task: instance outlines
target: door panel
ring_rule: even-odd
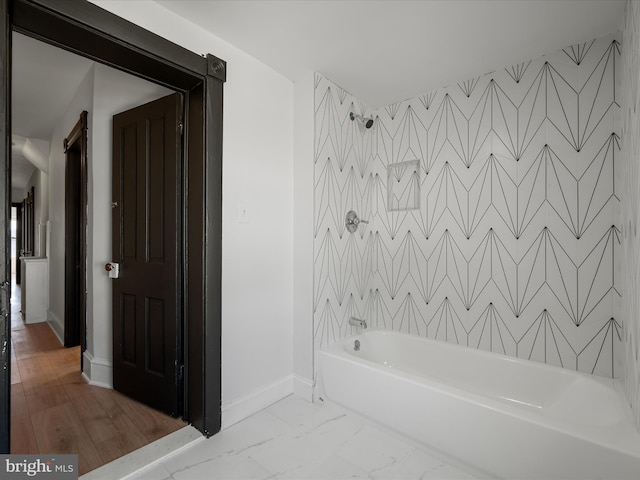
[[[64,347],[72,347],[80,344],[80,336],[79,327],[81,315],[84,324],[84,318],[80,309],[80,296],[84,296],[84,287],[81,280],[84,259],[81,254],[81,232],[80,221],[83,215],[80,191],[81,185],[80,160],[78,152],[70,148],[66,153],[65,178],[65,289]]]
[[[86,233],[87,217],[86,172],[88,115],[87,111],[83,111],[78,121],[64,141],[65,161],[65,255],[65,284],[64,289],[65,295],[64,342],[65,348],[81,344],[81,369],[84,358],[82,354],[86,349],[86,336],[85,332],[86,312]]]
[[[22,237],[23,243],[23,256],[33,256],[34,254],[35,234],[34,236],[35,228],[35,216],[34,209],[35,187],[32,186],[30,190],[28,191],[27,196],[23,201],[23,233]]]
[[[16,266],[15,270],[16,282],[17,285],[21,285],[21,267],[19,258],[22,254],[22,234],[23,212],[22,203],[16,203],[11,205],[16,208],[17,212],[16,237]]]
[[[181,305],[179,291],[179,277],[181,229],[180,209],[181,161],[181,139],[180,130],[181,94],[175,94],[116,115],[113,119],[113,261],[119,263],[119,278],[113,280],[114,389],[150,406],[174,415],[179,414],[182,387],[178,376],[181,362]]]
[[[88,130],[88,111],[82,111],[79,119],[64,141],[65,161],[65,246],[64,303],[65,307],[64,328],[64,347],[81,346],[80,359],[81,371],[84,364],[84,352],[86,348],[86,253],[87,243],[86,239],[87,219],[87,152]]]

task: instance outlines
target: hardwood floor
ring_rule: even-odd
[[[139,403],[113,390],[88,385],[80,374],[80,347],[63,348],[47,323],[24,325],[20,312],[20,290],[14,287],[11,300],[12,338],[11,369],[11,452],[27,454],[74,453],[79,455],[79,473],[83,474],[152,442],[187,425],[181,420],[172,418]]]

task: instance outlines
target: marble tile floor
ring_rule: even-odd
[[[289,396],[209,439],[195,443],[125,478],[129,480],[276,479],[321,479],[325,480],[348,479],[463,479],[485,478],[477,472],[472,473],[467,469],[442,458],[402,436],[329,402],[312,404],[294,396]]]

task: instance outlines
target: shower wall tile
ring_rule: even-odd
[[[370,316],[373,310],[370,290],[372,285],[375,251],[375,242],[373,234],[367,224],[362,223],[355,234],[350,234],[346,229],[344,221],[346,213],[350,210],[356,211],[361,219],[367,220],[372,217],[375,192],[375,180],[371,174],[372,142],[371,131],[360,127],[358,122],[349,120],[349,112],[367,115],[367,108],[347,92],[320,75],[316,74],[315,85],[314,232],[314,336],[316,349],[352,333],[348,320],[351,316],[362,318]]]
[[[638,225],[640,213],[640,162],[640,7],[638,2],[628,1],[626,5],[625,23],[622,29],[622,40],[623,44],[619,93],[621,108],[622,147],[618,188],[617,193],[623,200],[619,213],[620,231],[616,232],[621,243],[619,272],[613,272],[619,279],[615,284],[617,289],[621,291],[623,300],[620,305],[621,325],[615,325],[623,338],[624,372],[624,381],[628,399],[632,406],[636,424],[640,429],[640,305],[638,292],[640,291],[640,239],[638,235]]]
[[[616,213],[620,208],[620,195],[615,186],[621,147],[615,84],[621,49],[615,36],[608,36],[486,74],[373,111],[319,74],[316,78],[316,154],[315,307],[316,349],[352,333],[347,324],[350,315],[361,316],[373,327],[399,331],[606,376],[620,376],[622,324],[615,312],[621,293],[614,278],[620,255],[621,232]],[[418,160],[419,164],[417,209],[395,210],[388,208],[388,165]],[[371,222],[350,235],[341,223],[347,211],[353,209]],[[348,120],[349,111],[372,115],[377,120],[369,131]]]

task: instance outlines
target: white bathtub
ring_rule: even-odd
[[[337,343],[319,352],[319,386],[321,395],[494,477],[509,479],[640,479],[640,435],[633,425],[630,409],[617,382],[546,365],[394,332],[368,331]],[[360,351],[354,351],[355,340],[360,341]]]

